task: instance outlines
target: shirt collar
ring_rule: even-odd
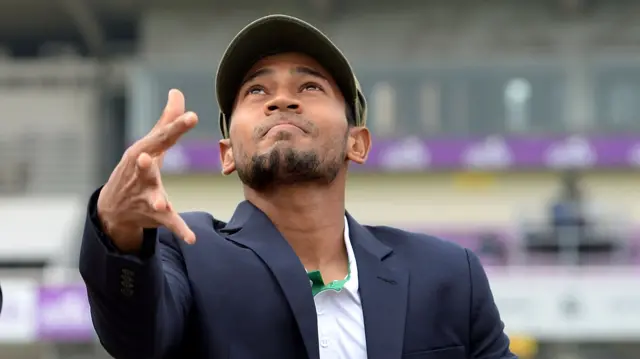
[[[358,271],[357,264],[351,241],[348,221],[345,215],[344,224],[345,222],[344,237],[345,245],[347,253],[348,259],[350,276],[349,280],[345,283],[344,288],[356,295],[359,288]]]
[[[333,285],[335,287],[336,283],[341,289],[338,290],[345,290],[349,292],[353,295],[357,295],[359,286],[357,265],[355,256],[351,242],[347,217],[345,215],[344,224],[344,232],[343,236],[348,259],[348,274],[344,281],[333,282],[333,283],[324,287],[327,289],[321,289],[323,285],[313,283],[321,282],[320,273],[316,271],[308,272],[310,280],[310,284],[315,292],[318,291],[326,290]],[[318,287],[314,286],[318,285]]]

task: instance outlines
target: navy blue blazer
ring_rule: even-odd
[[[104,348],[117,359],[171,358],[182,359],[319,359],[316,309],[305,269],[291,248],[264,213],[247,201],[240,203],[228,224],[202,212],[182,213],[183,217],[198,239],[194,245],[184,244],[164,228],[145,231],[142,252],[136,256],[119,254],[101,229],[96,213],[97,191],[90,200],[80,255],[80,272],[86,284],[94,327]],[[368,359],[507,359],[516,358],[509,350],[509,344],[484,271],[478,259],[472,252],[455,244],[425,235],[407,232],[393,228],[362,226],[347,214],[352,244],[358,266],[360,292],[365,324]]]

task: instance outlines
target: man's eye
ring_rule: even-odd
[[[323,89],[320,85],[313,83],[306,83],[308,84],[304,84],[301,88],[302,91],[323,91]]]
[[[253,86],[248,89],[246,93],[248,95],[257,95],[264,94],[265,92],[263,87],[259,86]]]

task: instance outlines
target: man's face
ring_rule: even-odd
[[[301,54],[287,53],[265,58],[255,64],[247,74],[236,98],[230,124],[230,138],[220,143],[224,173],[231,173],[236,169],[242,182],[249,187],[259,191],[278,185],[311,182],[327,184],[334,180],[349,158],[361,162],[357,154],[353,159],[351,153],[357,138],[368,134],[364,128],[350,130],[346,116],[345,100],[331,76],[312,58]],[[368,143],[362,160],[368,151]]]

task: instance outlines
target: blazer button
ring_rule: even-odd
[[[123,288],[127,288],[132,289],[134,286],[133,282],[129,280],[124,279],[121,281],[121,285]]]
[[[133,277],[135,273],[131,270],[129,269],[123,268],[121,272],[123,276],[126,276]]]
[[[133,295],[134,281],[134,271],[133,271],[129,269],[122,269],[121,274],[121,293],[125,296],[129,297]]]
[[[132,296],[134,292],[133,289],[124,287],[119,291],[126,297],[130,297]]]

